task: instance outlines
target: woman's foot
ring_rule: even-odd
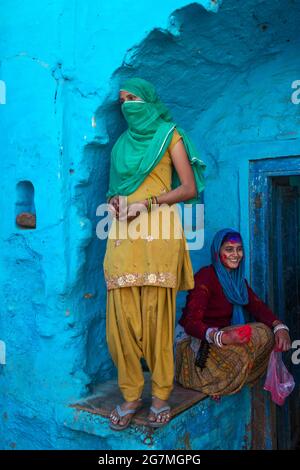
[[[159,399],[159,398],[153,396],[152,399],[152,405],[150,409],[150,412],[148,416],[148,422],[151,427],[159,427],[164,425],[168,423],[169,422],[171,417],[170,408],[167,401]]]
[[[134,401],[129,402],[125,401],[122,405],[118,405],[111,413],[110,418],[110,427],[115,430],[120,430],[124,429],[128,427],[135,413],[141,408],[143,400],[139,399]]]

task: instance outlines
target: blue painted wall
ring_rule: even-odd
[[[173,112],[174,119],[192,135],[207,165],[207,188],[205,192],[205,245],[202,251],[191,253],[195,270],[209,262],[209,243],[214,232],[225,225],[241,229],[247,246],[249,242],[249,205],[248,196],[249,160],[271,156],[299,155],[299,106],[291,101],[293,81],[299,80],[299,33],[300,5],[291,0],[284,3],[278,0],[212,1],[204,0],[188,5],[186,1],[175,0],[134,2],[119,0],[113,2],[55,1],[39,3],[1,0],[2,38],[0,48],[0,90],[6,89],[6,100],[0,99],[1,202],[0,253],[0,340],[6,343],[6,365],[0,365],[0,448],[106,448],[105,438],[69,429],[62,418],[67,404],[87,394],[94,384],[111,378],[115,372],[107,351],[105,335],[105,288],[102,269],[105,243],[96,237],[96,207],[106,199],[110,149],[124,126],[117,101],[117,91],[121,78],[138,74],[154,82],[162,98]],[[34,205],[37,216],[37,229],[24,231],[16,226],[15,217],[20,198],[17,184],[22,181],[30,181],[34,188]],[[220,445],[226,448],[241,446],[241,434],[228,432]],[[250,423],[250,401],[244,396],[236,397],[238,407],[244,406],[243,427]],[[178,313],[184,301],[184,293],[178,297]],[[197,446],[207,448],[208,444],[199,440]]]

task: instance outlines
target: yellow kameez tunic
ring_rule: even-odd
[[[132,224],[114,219],[109,234],[104,262],[104,271],[107,287],[107,339],[110,352],[118,370],[118,383],[126,401],[132,401],[141,397],[144,381],[140,360],[144,356],[152,375],[152,393],[162,400],[167,400],[172,389],[174,376],[173,343],[176,308],[176,295],[178,290],[191,290],[194,286],[193,271],[184,233],[178,213],[177,204],[172,206],[164,205],[154,209],[152,213],[141,213],[134,221],[135,235],[132,231]],[[170,146],[160,161],[135,192],[126,197],[128,204],[146,199],[149,196],[158,196],[171,190],[172,170],[172,162],[170,151],[181,137],[175,129]],[[170,221],[170,230],[167,230],[166,220]],[[163,220],[158,218],[158,211],[162,214]]]

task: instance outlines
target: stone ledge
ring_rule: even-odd
[[[172,408],[173,417],[168,424],[160,428],[155,429],[148,426],[146,419],[150,402],[150,379],[146,377],[144,398],[144,406],[132,420],[131,425],[123,431],[115,431],[110,428],[108,416],[115,405],[122,402],[122,398],[117,386],[116,380],[109,381],[98,386],[92,395],[68,406],[60,406],[56,410],[57,420],[63,425],[71,430],[96,436],[99,440],[99,449],[106,450],[224,450],[248,449],[251,441],[250,424],[251,418],[250,395],[249,388],[245,387],[236,395],[223,397],[220,403],[208,399],[199,392],[188,390],[178,385],[175,386],[169,401]]]
[[[111,412],[117,404],[121,404],[124,400],[119,390],[116,378],[99,385],[95,388],[93,395],[85,398],[69,406],[75,409],[108,418]],[[206,397],[203,393],[186,389],[178,384],[175,384],[171,395],[169,401],[173,418],[202,400]],[[149,373],[145,373],[145,384],[144,391],[142,396],[143,400],[143,406],[135,415],[132,419],[132,424],[143,426],[147,426],[147,418],[151,404],[151,383]]]

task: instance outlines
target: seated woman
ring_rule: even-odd
[[[184,387],[201,391],[207,395],[215,397],[237,393],[246,384],[253,384],[266,370],[270,354],[275,345],[278,351],[287,351],[291,346],[289,330],[255,294],[249,286],[244,276],[245,264],[242,239],[239,233],[231,229],[220,230],[215,236],[211,248],[212,264],[199,270],[195,276],[195,288],[189,292],[183,314],[176,329],[176,366],[175,379]],[[245,325],[243,307],[255,318],[256,322]],[[200,361],[200,367],[194,364],[201,344],[203,352]],[[209,353],[205,355],[204,344]]]

